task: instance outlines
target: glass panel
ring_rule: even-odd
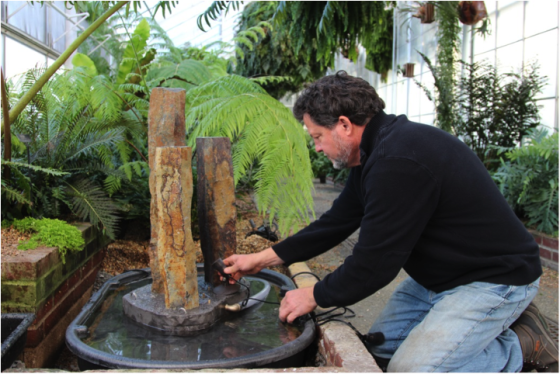
[[[415,82],[411,79],[409,79],[409,90],[410,96],[409,94],[408,116],[420,116],[420,100],[421,100],[420,96],[424,94]]]
[[[551,97],[556,95],[556,80],[557,68],[559,61],[557,60],[558,40],[558,33],[556,29],[551,31],[526,39],[525,44],[525,65],[529,65],[533,62],[537,62],[540,67],[540,75],[548,77],[547,84],[543,89],[543,93],[538,96],[541,97]]]
[[[66,36],[62,36],[66,30],[66,21],[65,17],[49,6],[47,12],[48,20],[48,24],[47,22],[49,36],[48,45],[54,49],[60,52],[64,52],[66,45]],[[65,9],[64,2],[57,1],[52,4],[62,11],[66,10]],[[77,17],[72,19],[75,21],[79,20],[79,17]],[[58,38],[59,40],[54,43]],[[76,31],[71,31],[74,33]]]
[[[520,42],[501,48],[497,49],[497,58],[498,68],[500,72],[507,72],[512,70],[517,71],[522,67],[522,57],[523,52],[522,47],[523,47],[522,42]]]
[[[499,10],[497,23],[492,25],[496,28],[497,38],[497,47],[503,46],[521,39],[523,35],[523,2],[508,2],[508,4],[502,4],[505,2],[499,2],[498,5]]]
[[[483,61],[487,62],[493,65],[495,64],[495,51],[493,50],[479,55],[475,55],[474,60],[474,62],[478,62]]]
[[[474,52],[475,56],[478,54],[487,52],[494,49],[496,45],[496,30],[494,29],[495,25],[495,21],[494,20],[490,26],[491,30],[491,34],[484,37],[478,34],[475,34],[474,38]]]
[[[525,37],[529,37],[537,33],[545,31],[558,26],[558,12],[559,2],[546,2],[528,1],[525,5]]]
[[[43,67],[46,62],[45,56],[26,46],[10,38],[6,38],[6,69],[5,73],[7,78],[11,78],[28,70],[37,67]]]
[[[421,37],[416,37],[412,42],[410,52],[409,62],[414,62],[419,63],[422,59],[420,55],[417,51],[418,51],[422,52],[423,48],[423,38]]]
[[[407,88],[406,81],[402,81],[396,84],[396,86],[397,94],[395,98],[396,102],[395,114],[397,114],[397,115],[406,113],[407,107]]]
[[[5,72],[4,65],[4,51],[5,35],[1,35],[0,38],[0,64],[4,70]]]
[[[409,120],[413,122],[417,122],[420,123],[421,121],[421,117],[419,116],[409,116],[411,115],[407,116]]]
[[[543,100],[536,102],[539,106],[539,113],[541,117],[541,125],[547,128],[550,135],[555,125],[555,119],[556,109],[555,105],[557,100],[551,99],[547,100]]]
[[[419,110],[421,114],[434,113],[434,102],[430,100],[422,88],[419,100],[420,100],[419,104],[420,106]],[[434,79],[432,73],[428,71],[422,75],[421,80],[424,87],[428,89],[432,96],[434,95]]]
[[[381,94],[381,98],[384,100],[385,104],[385,112],[391,113],[393,112],[392,107],[393,104],[392,95],[394,85],[390,85],[385,87],[383,94]]]
[[[426,115],[422,115],[420,118],[420,123],[427,124],[427,125],[431,125],[433,126],[434,119],[434,115],[432,114],[428,114]]]
[[[435,59],[437,48],[436,27],[434,26],[429,28],[423,36],[423,48],[422,53],[426,55],[430,60],[435,61]],[[413,52],[416,54],[418,53],[415,51]],[[434,23],[430,25],[435,25],[435,23]]]
[[[27,33],[27,34],[44,43],[46,42],[45,33],[45,8],[38,2],[34,2],[33,6],[30,3],[17,1],[15,2],[7,2],[8,10],[8,15],[12,15],[16,11],[23,5],[26,4],[24,8],[9,18],[8,23]]]

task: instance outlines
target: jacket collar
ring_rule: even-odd
[[[360,144],[360,161],[361,165],[364,165],[367,158],[373,151],[374,145],[380,128],[391,121],[394,116],[387,115],[382,109],[366,124],[366,127],[362,135],[362,138]]]

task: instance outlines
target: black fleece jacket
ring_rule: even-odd
[[[513,285],[525,285],[535,280],[542,274],[538,245],[510,208],[478,157],[460,140],[437,128],[409,121],[405,116],[394,116],[380,112],[366,125],[360,145],[361,165],[351,169],[345,188],[334,202],[332,208],[309,226],[273,247],[277,255],[287,264],[310,259],[336,246],[360,227],[358,243],[342,265],[314,286],[314,296],[319,306],[323,307],[351,305],[381,289],[393,280],[402,267],[416,281],[429,290],[440,292],[476,281]]]

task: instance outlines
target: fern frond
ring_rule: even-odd
[[[41,172],[49,175],[56,176],[60,176],[69,174],[70,173],[50,168],[45,168],[35,165],[24,163],[23,162],[7,161],[3,159],[1,159],[1,164],[4,165],[19,167],[23,168],[27,168],[37,172]]]
[[[73,212],[81,218],[88,221],[94,226],[101,225],[106,234],[112,239],[116,237],[118,218],[118,209],[110,198],[106,196],[102,189],[97,186],[92,182],[86,179],[82,179],[73,184],[67,183],[67,187],[66,192],[68,196],[72,198]]]
[[[238,10],[241,2],[239,1],[214,1],[206,11],[197,18],[197,25],[201,31],[206,31],[203,25],[203,18],[209,28],[211,26],[210,20],[216,20],[223,11],[226,15],[230,8],[233,8],[234,10]]]
[[[234,179],[236,183],[244,176],[255,160],[259,162],[258,171],[254,177],[256,181],[255,195],[261,215],[268,211],[271,217],[278,216],[280,223],[280,229],[283,234],[297,230],[299,222],[308,222],[308,211],[312,209],[313,201],[311,196],[312,182],[312,174],[303,127],[294,119],[292,114],[283,104],[266,94],[262,88],[248,79],[237,76],[228,76],[193,89],[187,93],[188,108],[186,117],[189,133],[188,144],[194,147],[196,138],[203,136],[226,136],[235,142],[232,151],[232,157],[234,169]]]
[[[159,87],[165,82],[173,79],[180,80],[195,86],[208,82],[213,78],[212,74],[202,62],[188,59],[189,60],[184,60],[178,64],[165,63],[153,64],[147,74],[146,79],[150,87]]]

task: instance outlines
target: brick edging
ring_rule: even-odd
[[[558,271],[558,264],[559,239],[547,235],[541,232],[535,230],[529,229],[528,231],[530,232],[539,246],[539,250],[542,264],[545,266],[557,271]]]
[[[317,327],[319,340],[319,352],[324,356],[328,366],[340,367],[352,372],[382,372],[369,352],[353,330],[348,326],[338,323],[330,322]],[[298,288],[311,287],[317,282],[316,278],[308,274],[304,273],[295,278],[294,281]],[[291,276],[304,272],[310,272],[309,267],[304,263],[300,262],[291,265],[287,268]],[[316,312],[324,311],[321,307],[317,307]]]

